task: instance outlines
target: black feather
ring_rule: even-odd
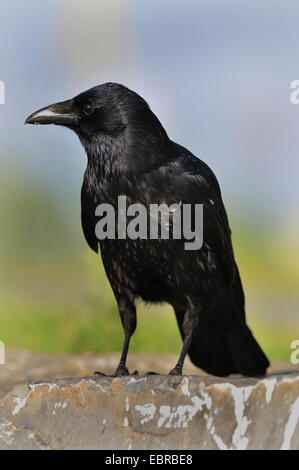
[[[71,103],[77,117],[70,127],[77,133],[86,150],[88,161],[82,188],[82,226],[87,243],[96,252],[99,244],[105,269],[117,301],[126,336],[130,337],[136,326],[134,300],[138,297],[150,302],[167,302],[173,306],[183,338],[191,338],[184,346],[194,364],[213,374],[222,375],[237,373],[252,375],[264,374],[269,363],[245,323],[244,296],[238,270],[234,258],[230,230],[217,179],[209,167],[186,149],[170,140],[160,122],[140,96],[121,85],[109,83],[94,88],[75,97]],[[203,204],[204,222],[204,235],[202,249],[195,251],[186,251],[182,240],[129,240],[97,240],[95,233],[96,222],[95,209],[100,203],[111,203],[117,211],[117,197],[125,194],[129,203],[141,203],[147,207],[153,203],[168,203]],[[85,116],[82,110],[87,103],[92,107],[93,112]],[[123,360],[117,371],[126,371]],[[124,345],[124,360],[127,350]],[[181,371],[179,366],[174,373]]]

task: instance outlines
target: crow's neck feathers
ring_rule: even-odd
[[[146,122],[146,129],[143,122],[133,125],[128,125],[123,132],[118,135],[110,135],[103,133],[99,133],[91,138],[79,134],[80,140],[86,151],[88,160],[87,170],[90,180],[97,188],[112,180],[114,181],[126,178],[139,177],[142,173],[146,173],[157,169],[160,165],[164,166],[167,160],[173,157],[171,150],[171,142],[161,124],[153,113],[151,113],[154,118],[150,123]]]

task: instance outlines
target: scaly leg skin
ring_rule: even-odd
[[[197,311],[193,309],[189,309],[186,313],[184,319],[183,326],[184,336],[184,340],[182,350],[180,354],[179,359],[175,367],[170,371],[168,375],[172,375],[181,376],[182,374],[183,366],[185,358],[189,350],[194,331],[195,331],[198,324],[198,318]],[[160,375],[155,372],[150,371],[146,373],[146,376],[151,375]]]
[[[118,300],[118,306],[124,330],[125,336],[122,352],[119,364],[113,376],[111,377],[117,377],[133,375],[138,375],[138,371],[136,369],[131,375],[126,365],[126,363],[130,340],[130,339],[136,328],[136,311],[134,303],[128,296],[123,294]],[[100,372],[96,372],[94,373],[101,376],[105,376],[106,375]]]
[[[136,370],[131,374],[130,375],[129,371],[126,366],[126,361],[128,350],[130,339],[131,334],[126,334],[125,337],[122,353],[119,364],[115,372],[112,376],[110,376],[98,371],[94,373],[94,374],[102,376],[111,377],[117,377],[133,375],[139,375],[137,370]]]
[[[170,371],[168,375],[175,375],[179,376],[182,375],[183,364],[186,356],[188,352],[191,341],[191,335],[190,335],[186,337],[184,341],[182,350],[178,361],[175,367]],[[157,373],[152,371],[146,372],[146,376],[151,375],[161,375]]]
[[[189,308],[186,313],[184,317],[183,323],[183,327],[184,341],[181,353],[178,361],[176,365],[169,373],[169,375],[182,375],[183,366],[185,358],[189,350],[191,342],[193,335],[197,328],[199,315],[197,310],[193,308]]]
[[[198,304],[196,308],[193,304],[189,304],[189,307],[186,312],[183,316],[182,327],[182,331],[184,342],[182,350],[178,361],[175,367],[169,373],[169,375],[182,375],[185,358],[188,353],[191,343],[194,334],[198,326],[200,308]]]
[[[129,373],[129,372],[126,366],[122,367],[118,366],[118,367],[114,374],[114,377],[128,376],[128,375],[132,376],[139,375],[138,371],[136,369],[133,373]]]
[[[125,334],[124,345],[123,343],[123,348],[119,364],[114,374],[115,377],[130,375],[130,374],[126,366],[126,362],[129,345],[131,334],[129,333],[130,334]]]
[[[178,362],[174,368],[169,372],[169,375],[182,375],[183,366],[185,358],[188,352],[191,342],[192,335],[191,334],[187,336],[186,336],[184,340],[183,346]]]

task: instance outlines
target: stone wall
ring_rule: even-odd
[[[133,376],[118,378],[92,376],[84,378],[45,380],[39,383],[30,382],[17,384],[0,400],[0,449],[209,449],[299,449],[299,372],[291,371],[287,373],[274,373],[259,380],[240,377],[222,379],[209,376],[192,375],[176,377],[164,375],[148,376]]]

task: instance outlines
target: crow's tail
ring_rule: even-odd
[[[256,376],[265,375],[266,371],[270,364],[266,356],[255,339],[251,331],[245,323],[243,324],[235,325],[231,330],[226,333],[226,337],[225,339],[235,367],[238,373],[248,376]]]
[[[189,349],[189,356],[193,364],[211,374],[218,376],[226,376],[232,373],[237,373],[237,369],[234,364],[232,356],[224,338],[217,330],[205,325],[199,325],[197,332],[193,339]]]
[[[245,303],[242,285],[237,266],[235,263],[235,273],[234,282],[231,290],[227,297],[215,311],[211,313],[210,317],[204,321],[200,320],[189,350],[189,356],[193,364],[214,375],[225,376],[234,373],[239,373],[248,376],[257,376],[264,375],[269,365],[269,361],[255,339],[252,333],[246,324],[244,303]],[[181,334],[183,338],[183,330],[182,328],[184,316],[182,311],[175,310],[176,315]]]
[[[206,326],[199,326],[198,331],[191,344],[189,351],[189,356],[192,362],[197,366],[214,375],[225,376],[234,373],[239,373],[248,376],[257,376],[264,375],[269,364],[269,361],[256,341],[246,323],[234,325],[231,329],[221,332]]]

